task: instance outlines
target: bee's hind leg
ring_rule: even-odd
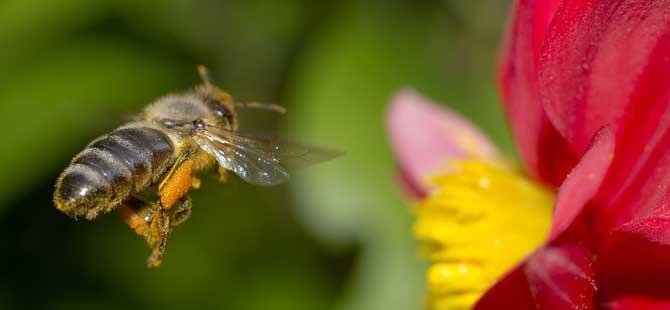
[[[158,204],[153,204],[151,215],[150,233],[146,235],[147,241],[152,249],[152,253],[148,259],[147,264],[150,268],[160,266],[166,250],[168,237],[174,228],[184,222],[190,217],[192,204],[190,197],[187,195],[180,199],[179,206],[172,210],[171,212]]]
[[[171,217],[165,209],[158,203],[149,202],[138,196],[133,196],[117,208],[124,222],[139,235],[145,239],[152,251],[152,253],[147,262],[148,267],[157,267],[161,264],[165,251],[167,243],[167,239],[171,229]]]
[[[139,196],[134,195],[120,205],[117,209],[123,221],[138,235],[143,237],[149,242],[150,227],[153,217],[152,211],[157,207],[152,203]]]
[[[167,211],[165,210],[157,204],[154,205],[157,206],[152,209],[151,216],[150,230],[146,237],[147,241],[152,249],[152,252],[150,256],[147,260],[147,266],[151,268],[160,266],[166,250],[168,236],[171,230],[171,218]]]
[[[172,212],[157,204],[152,209],[151,229],[147,237],[147,241],[152,248],[152,253],[147,262],[148,267],[156,267],[160,266],[166,250],[167,240],[169,235],[175,227],[186,221],[191,215],[192,204],[190,196],[186,195],[180,199],[179,206],[172,210]]]
[[[171,222],[170,220],[171,229],[173,229],[184,222],[190,218],[192,207],[192,202],[190,196],[186,195],[186,196],[182,197],[181,202],[177,208],[173,212],[171,216]]]

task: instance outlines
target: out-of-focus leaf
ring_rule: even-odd
[[[68,33],[82,23],[93,19],[101,14],[105,9],[109,8],[110,1],[68,0],[5,0],[0,3],[0,19],[3,25],[0,29],[0,62],[11,61],[11,58],[26,52],[47,42],[52,42],[66,39]]]
[[[319,3],[297,0],[271,1],[262,0],[230,1],[179,0],[161,1],[152,0],[140,3],[135,1],[125,0],[131,4],[122,8],[137,17],[142,30],[156,35],[158,39],[176,42],[191,49],[193,53],[201,57],[204,63],[217,69],[212,71],[213,78],[226,89],[236,91],[232,94],[243,100],[277,100],[276,95],[282,85],[286,66],[291,64],[286,61],[299,43],[300,35],[304,33],[314,10],[319,7]]]
[[[66,296],[54,301],[53,300],[51,309],[58,310],[85,310],[89,309],[110,310],[117,310],[126,309],[128,308],[121,305],[115,304],[115,301],[108,301],[105,303],[101,303],[101,301],[97,299],[92,299],[87,296]]]

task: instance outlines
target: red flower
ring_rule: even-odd
[[[480,299],[475,309],[670,309],[670,178],[670,1],[638,0],[517,0],[513,12],[513,17],[505,43],[501,69],[501,86],[507,113],[526,166],[531,175],[551,185],[560,185],[554,211],[551,233],[546,244],[503,278]]]
[[[545,243],[505,275],[478,300],[474,309],[670,309],[670,1],[650,0],[517,0],[513,9],[513,18],[505,41],[501,65],[501,89],[507,114],[528,174],[537,180],[558,189],[550,233]],[[441,113],[425,105],[409,104],[421,100],[404,94],[390,110],[391,134],[401,167],[402,178],[416,194],[425,196],[430,192],[420,181],[426,174],[438,170],[442,158],[464,156],[466,143],[449,144],[439,140],[440,134],[454,131],[439,124],[455,116]],[[403,138],[403,127],[426,138],[422,142]],[[479,141],[474,150],[490,149],[476,131],[471,141]],[[468,123],[455,123],[455,128],[472,131]],[[450,236],[446,230],[436,232],[436,237]],[[437,136],[420,135],[416,131],[424,133],[437,132]],[[413,115],[421,119],[415,122],[407,115]],[[421,107],[415,112],[410,106]]]

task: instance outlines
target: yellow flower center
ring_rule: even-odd
[[[429,309],[469,309],[494,282],[517,264],[545,240],[550,226],[554,193],[529,179],[520,172],[503,164],[474,160],[452,162],[455,171],[434,178],[435,190],[429,197],[417,204],[414,234],[425,245],[425,253],[432,263],[427,273]]]

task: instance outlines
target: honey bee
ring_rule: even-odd
[[[283,108],[273,104],[235,102],[231,95],[222,90],[211,82],[206,68],[199,65],[198,70],[203,83],[184,93],[167,95],[151,103],[134,119],[111,132],[96,139],[75,157],[57,180],[53,200],[57,209],[74,218],[82,217],[91,220],[102,214],[117,209],[125,223],[146,240],[152,251],[147,261],[148,267],[156,267],[161,264],[165,251],[168,237],[173,229],[188,219],[191,213],[190,189],[199,187],[200,181],[195,174],[202,171],[214,170],[221,182],[227,181],[230,170],[248,183],[269,186],[285,182],[289,179],[288,164],[302,166],[324,161],[339,155],[338,152],[295,143],[272,136],[246,135],[238,132],[237,109],[246,108],[266,109],[283,113]],[[145,198],[150,189],[156,191],[155,199]]]

